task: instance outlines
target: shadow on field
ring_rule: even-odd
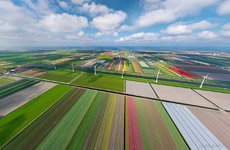
[[[95,82],[99,80],[102,76],[100,73],[99,75],[91,77],[89,81],[87,82],[90,83]]]
[[[5,124],[2,126],[1,125],[0,133],[1,137],[0,135],[0,141],[5,141],[5,139],[9,139],[12,135],[8,133],[13,133],[10,131],[13,131],[20,127],[20,125],[24,122],[25,118],[25,116],[23,115],[21,115],[15,118],[9,122]],[[3,119],[5,118],[0,118]]]

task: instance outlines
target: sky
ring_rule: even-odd
[[[211,46],[230,47],[230,0],[0,0],[0,47],[6,47],[54,46]]]

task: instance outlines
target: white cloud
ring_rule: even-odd
[[[230,23],[227,23],[223,25],[223,29],[226,30],[230,30]]]
[[[230,0],[224,0],[219,6],[217,10],[217,12],[221,15],[230,15]]]
[[[94,17],[91,23],[92,25],[93,26],[98,29],[102,31],[110,31],[118,29],[120,27],[121,23],[123,23],[127,17],[127,14],[125,12],[121,11],[115,11],[115,12],[107,14],[100,16]]]
[[[230,39],[230,23],[225,23],[227,24],[224,24],[221,31],[220,30],[220,34],[223,38],[227,39],[226,38],[230,40],[229,37]]]
[[[79,16],[66,14],[67,13],[62,13],[64,14],[52,14],[46,17],[40,21],[41,26],[45,27],[45,29],[47,29],[52,32],[74,32],[79,31],[88,26],[88,23],[87,18]]]
[[[71,0],[72,3],[80,5],[84,3],[90,1],[88,0]]]
[[[153,8],[147,9],[147,11],[138,18],[135,24],[135,25],[137,28],[146,27],[159,23],[167,23],[175,20],[181,17],[183,17],[189,15],[193,15],[198,13],[204,8],[211,5],[216,3],[219,0],[189,0],[191,1],[185,0],[177,0],[175,3],[175,0],[162,0],[161,3],[155,0],[152,1],[156,3],[156,6]],[[151,5],[148,6],[152,7]]]
[[[95,37],[109,36],[117,37],[119,35],[118,32],[112,31],[102,31],[95,33]]]
[[[148,33],[140,32],[139,33],[135,33],[131,35],[123,37],[122,37],[117,41],[122,42],[135,42],[148,41],[152,41],[156,40],[159,35],[155,33],[147,32]]]
[[[209,31],[203,31],[198,34],[198,35],[200,38],[207,39],[213,39],[218,37],[218,35],[213,32]]]
[[[119,29],[119,31],[130,31],[135,30],[135,27],[134,26],[122,25]]]
[[[31,12],[29,12],[35,16],[46,15],[47,15],[51,13],[53,13],[53,11],[49,6],[49,1],[45,0],[39,0],[35,1],[31,0],[25,0],[23,1],[26,6],[31,9]]]
[[[165,30],[161,32],[174,35],[184,34],[187,34],[192,32],[187,25],[171,25]]]
[[[168,27],[167,29],[162,31],[164,33],[175,35],[186,34],[190,33],[194,30],[201,29],[207,29],[213,27],[214,25],[206,20],[203,20],[195,23],[189,24],[173,24],[169,26]]]
[[[112,11],[111,9],[110,9],[106,6],[105,5],[97,4],[94,2],[90,3],[92,4],[87,3],[83,4],[79,9],[80,9],[80,11],[88,13],[92,16],[103,15],[101,14],[106,14]]]
[[[68,9],[69,7],[68,3],[64,1],[60,1],[59,4],[59,6],[65,9]]]

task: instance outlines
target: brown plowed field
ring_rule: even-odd
[[[197,118],[213,133],[224,145],[230,149],[230,114],[226,113],[228,112],[223,112],[221,111],[204,109],[192,107],[188,107]]]

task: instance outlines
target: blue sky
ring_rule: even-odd
[[[230,0],[139,0],[49,0],[0,0],[0,47],[41,46],[102,46],[106,45],[111,46],[121,45],[123,46],[127,45],[130,46],[134,45],[147,46],[217,46],[230,47]]]

